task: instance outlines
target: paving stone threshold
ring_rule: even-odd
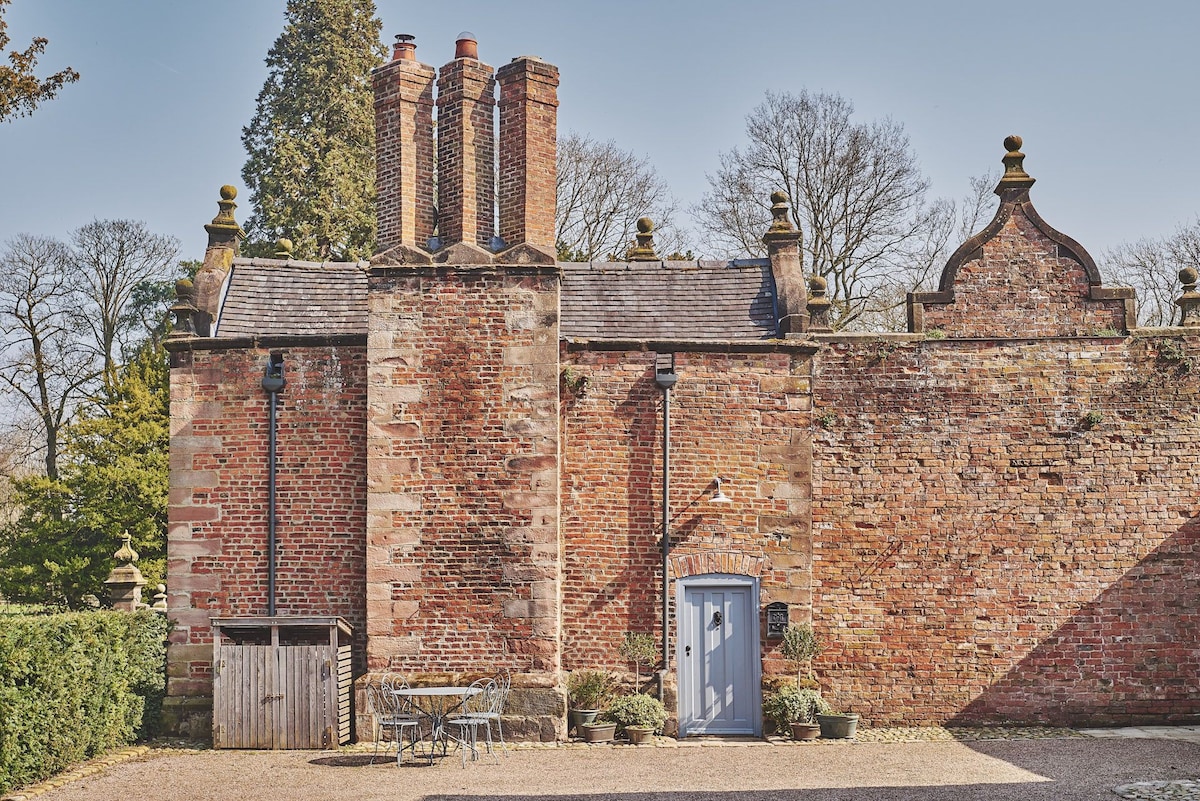
[[[513,750],[576,749],[775,747],[832,747],[871,743],[904,743],[946,741],[985,741],[1065,738],[1144,737],[1161,738],[1169,736],[1200,743],[1200,727],[1151,727],[1116,729],[1074,729],[1059,727],[897,727],[859,728],[854,738],[799,741],[776,736],[756,737],[705,737],[680,740],[672,737],[656,736],[647,742],[639,744],[618,741],[587,743],[580,740],[549,742],[513,742],[506,745]],[[72,782],[94,775],[126,761],[151,753],[160,754],[196,753],[210,748],[207,744],[182,741],[162,741],[119,749],[88,761],[50,779],[0,797],[0,801],[27,801]],[[1118,797],[1135,801],[1200,801],[1200,779],[1181,779],[1170,781],[1150,781],[1125,784],[1112,789]],[[359,743],[339,748],[341,752],[354,753],[374,750],[374,743]]]

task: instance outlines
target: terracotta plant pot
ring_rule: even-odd
[[[855,736],[859,715],[854,713],[844,714],[818,714],[817,716],[822,738],[831,739],[840,739],[851,738]]]
[[[797,740],[813,740],[818,738],[821,734],[821,726],[816,723],[810,723],[794,722],[790,724],[793,738]]]
[[[607,742],[612,741],[615,735],[616,723],[608,723],[598,722],[589,724],[582,724],[580,728],[583,738],[587,742],[592,743]]]
[[[653,727],[643,726],[625,726],[625,732],[630,742],[634,744],[648,743],[653,741],[654,731]]]

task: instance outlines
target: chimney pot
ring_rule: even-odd
[[[416,46],[414,42],[415,38],[412,34],[396,34],[393,55],[393,60],[416,61],[415,52]]]
[[[478,60],[478,53],[477,40],[474,33],[467,31],[463,31],[457,36],[456,43],[455,58],[467,58]]]

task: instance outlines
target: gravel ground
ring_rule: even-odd
[[[134,749],[129,758],[83,768],[57,788],[43,786],[22,792],[41,801],[109,801],[113,799],[165,797],[173,801],[271,801],[319,799],[334,801],[453,801],[482,798],[512,801],[647,801],[682,797],[704,801],[879,799],[883,800],[1024,799],[1189,799],[1200,771],[1200,743],[1160,739],[1096,739],[1053,730],[993,733],[989,739],[934,729],[921,733],[875,730],[856,741],[828,741],[798,745],[753,741],[660,741],[657,747],[618,745],[514,748],[497,762],[487,759],[464,768],[454,752],[432,765],[410,762],[398,768],[393,757],[373,759],[369,748],[354,747],[335,752],[252,752],[166,748]]]

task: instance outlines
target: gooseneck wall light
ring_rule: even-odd
[[[715,487],[713,494],[708,501],[712,503],[728,504],[732,503],[732,499],[723,492],[722,483],[728,480],[719,476],[714,479]]]

